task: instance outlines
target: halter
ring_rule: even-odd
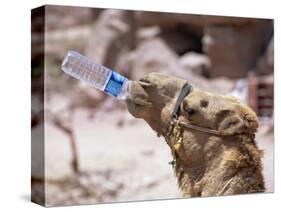
[[[174,159],[170,162],[168,163],[171,164],[174,168],[175,162],[176,164],[177,155],[176,153],[179,149],[182,143],[183,139],[182,135],[183,133],[183,128],[185,128],[207,133],[219,136],[224,136],[222,133],[216,130],[202,127],[179,121],[178,116],[179,116],[180,106],[184,98],[190,94],[192,90],[192,86],[190,84],[186,83],[185,83],[182,88],[178,97],[171,115],[171,119],[167,132],[164,137],[166,141],[169,145],[169,140],[172,136],[174,138],[176,142],[171,147],[172,153],[174,157]]]

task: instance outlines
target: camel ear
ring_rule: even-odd
[[[248,133],[253,134],[256,132],[259,126],[258,121],[258,119],[255,113],[251,109],[247,108],[242,111],[244,111],[243,118],[245,121],[246,125],[246,129]]]
[[[224,119],[222,121],[219,125],[218,129],[220,133],[222,133],[224,135],[232,135],[241,133],[245,127],[245,123],[244,122],[240,117],[236,115],[232,115],[232,116],[227,117]]]

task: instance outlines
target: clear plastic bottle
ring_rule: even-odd
[[[119,99],[126,99],[128,96],[128,86],[130,81],[128,79],[114,71],[111,70],[101,65],[96,63],[88,57],[82,55],[75,51],[71,50],[67,52],[67,53],[62,63],[61,68],[64,72],[82,81],[87,83],[108,94]]]

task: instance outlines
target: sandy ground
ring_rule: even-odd
[[[168,163],[171,159],[170,151],[165,143],[163,138],[157,138],[156,135],[144,121],[135,119],[127,112],[120,110],[109,112],[97,112],[91,119],[91,114],[86,110],[77,110],[74,117],[75,131],[75,136],[77,141],[81,174],[75,177],[70,167],[71,155],[70,147],[68,139],[62,131],[47,123],[45,127],[45,133],[46,137],[45,148],[46,162],[45,160],[46,174],[46,198],[48,206],[59,205],[86,204],[104,202],[129,201],[178,198],[180,195],[172,168]],[[268,193],[273,191],[273,133],[267,133],[269,127],[263,126],[259,130],[257,137],[258,144],[264,151],[264,174]]]
[[[86,198],[81,194],[84,199],[77,197],[77,199],[69,198],[64,196],[62,191],[55,189],[56,185],[53,183],[46,187],[46,193],[47,201],[50,205],[79,203],[127,201],[178,198],[180,195],[173,172],[172,168],[168,163],[171,159],[170,151],[162,138],[157,138],[156,134],[150,129],[146,123],[140,120],[136,120],[125,111],[113,112],[108,114],[100,113],[96,114],[93,119],[89,118],[89,112],[81,110],[76,112],[75,119],[75,132],[77,140],[79,155],[80,168],[83,174],[79,178],[79,183],[84,183],[87,188],[91,187],[94,198]],[[71,158],[69,144],[67,139],[61,131],[48,124],[46,126],[46,173],[47,179],[64,179],[71,176],[70,162]]]

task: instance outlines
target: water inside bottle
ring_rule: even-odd
[[[127,96],[128,88],[127,90],[128,84],[128,79],[118,73],[107,68],[101,65],[96,63],[92,60],[84,56],[77,52],[70,50],[66,55],[62,63],[61,67],[64,72],[84,82],[88,83],[110,95],[119,99],[125,99]]]
[[[90,59],[74,51],[69,51],[65,57],[63,62],[62,65],[62,70],[68,74],[80,80],[90,84],[101,90],[104,90],[108,81],[112,71],[109,69],[101,65],[96,63]]]

